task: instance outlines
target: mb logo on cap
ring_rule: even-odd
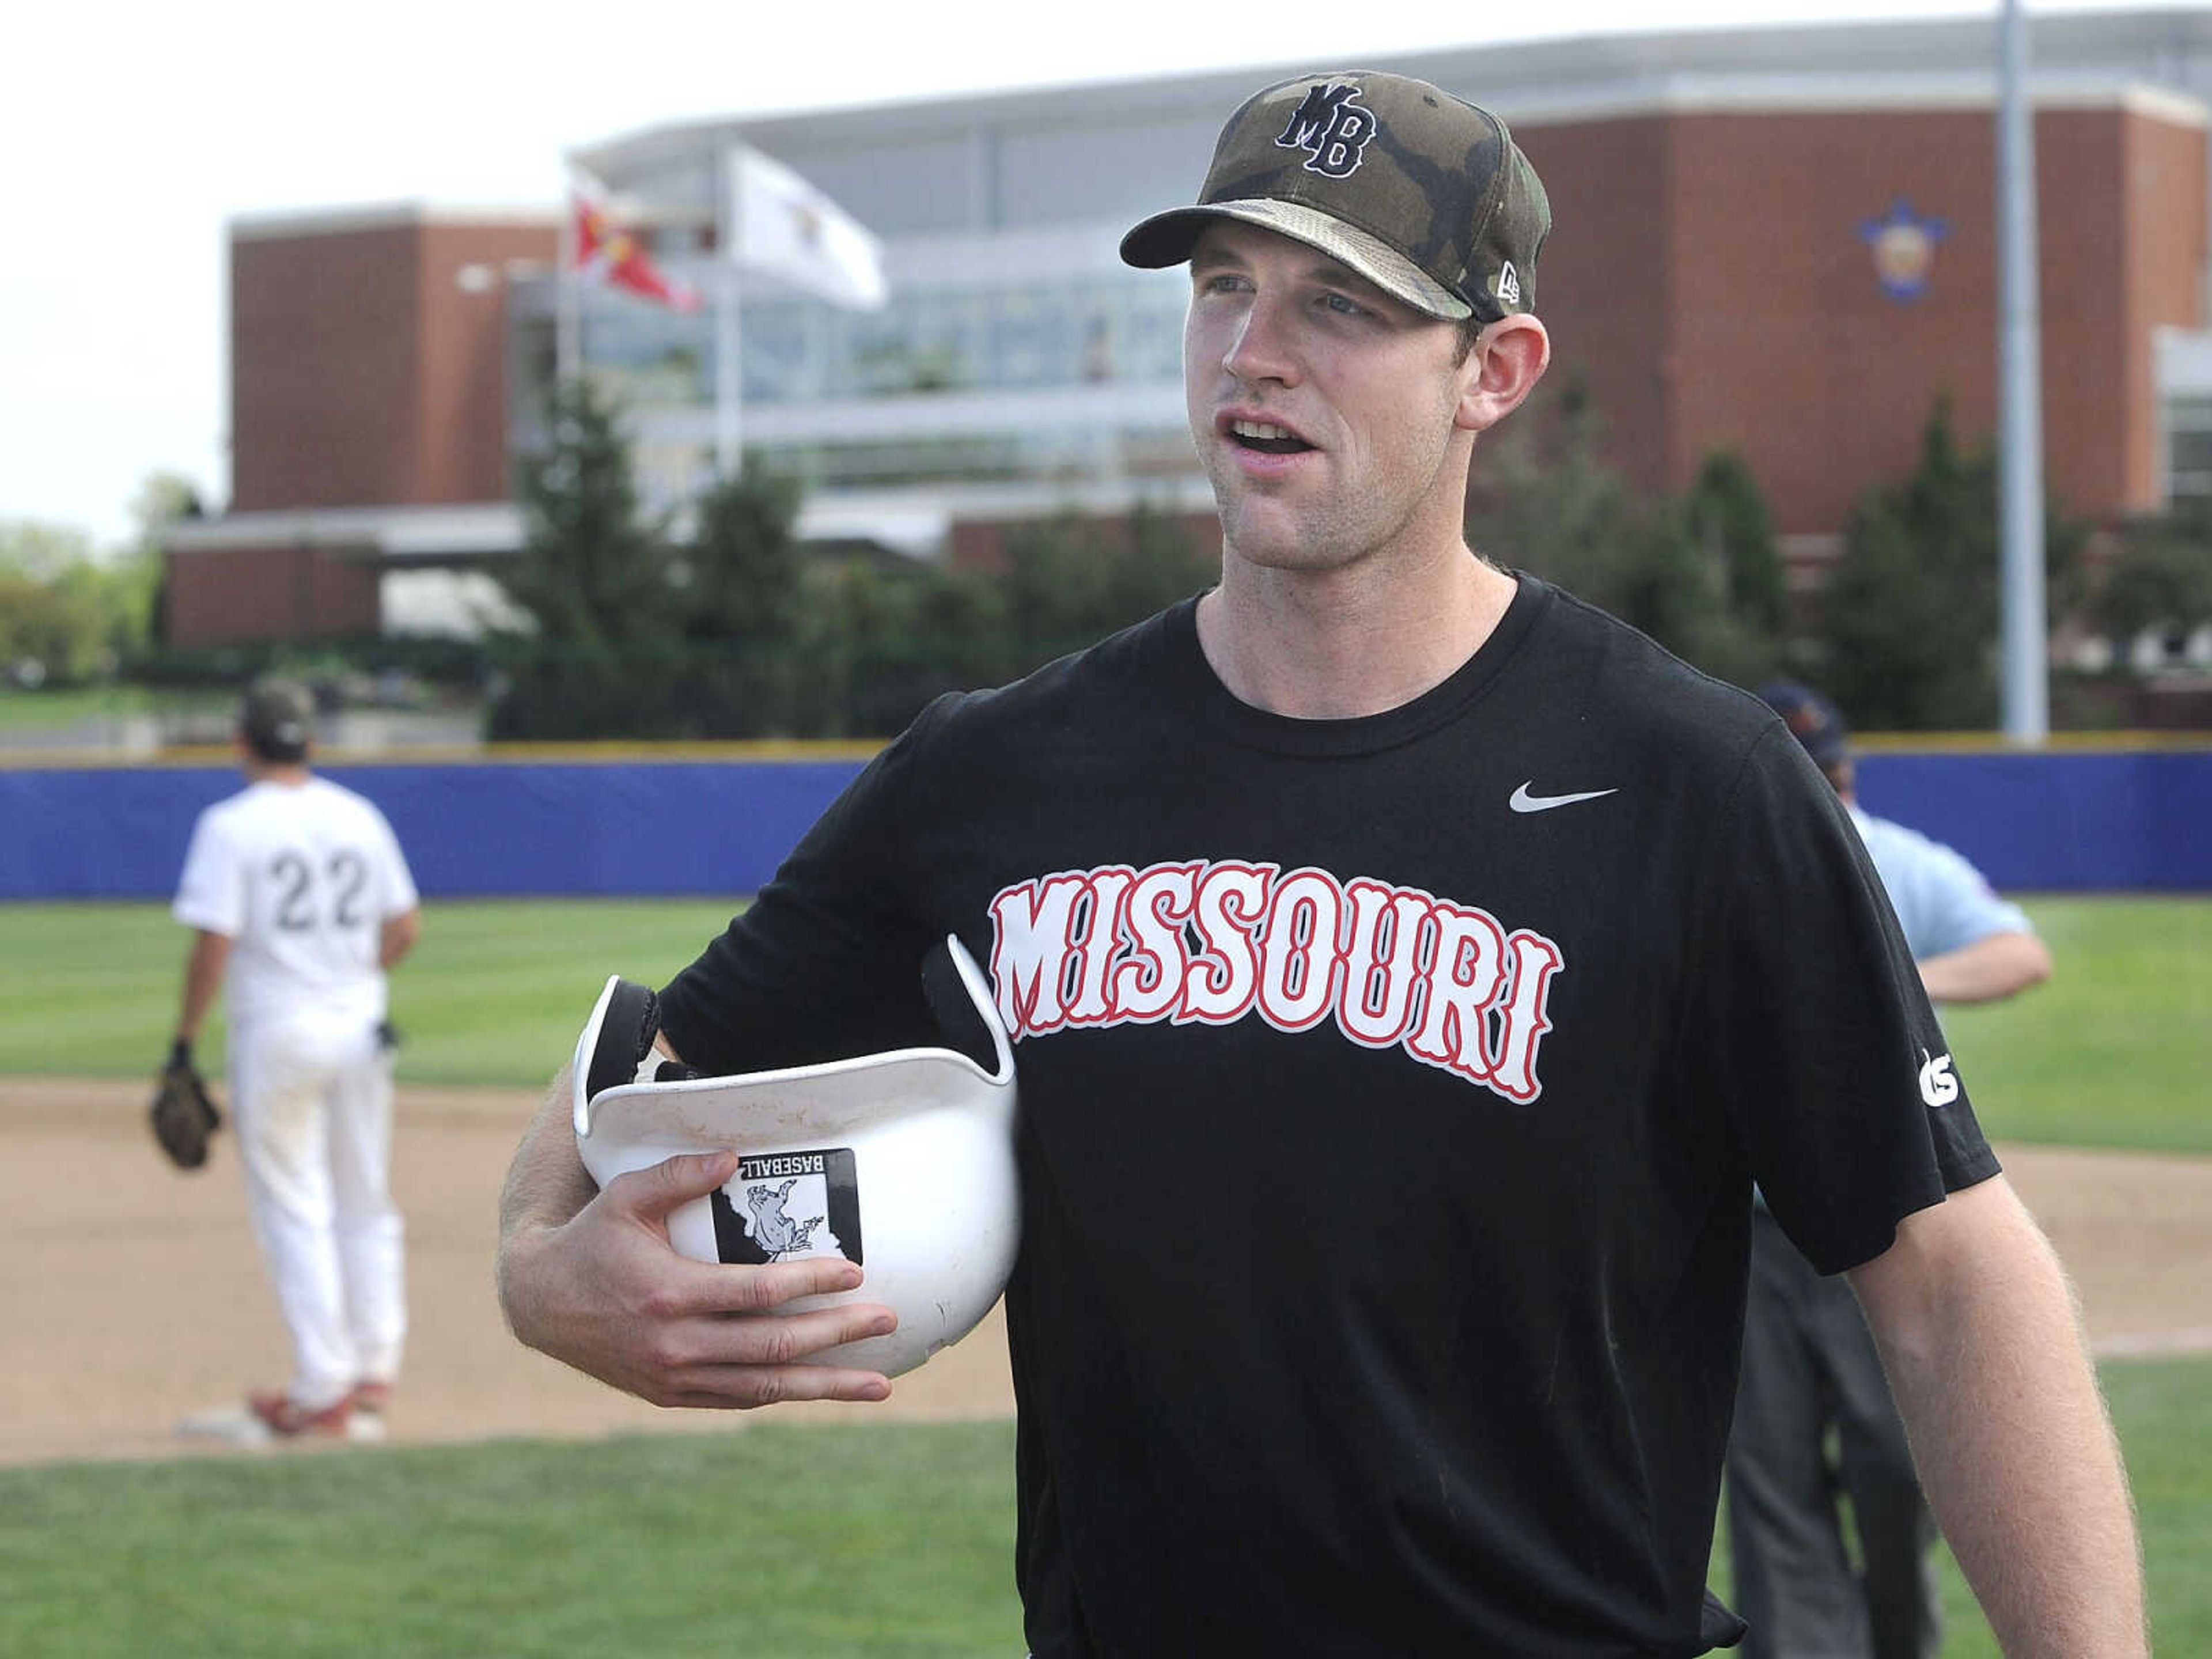
[[[1376,131],[1376,117],[1354,101],[1359,89],[1352,84],[1342,82],[1314,86],[1291,115],[1277,144],[1310,151],[1306,169],[1334,178],[1346,178],[1358,167],[1364,147]]]

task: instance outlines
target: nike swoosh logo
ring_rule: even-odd
[[[1525,782],[1515,790],[1508,803],[1513,811],[1524,814],[1544,811],[1558,807],[1601,798],[1617,793],[1617,788],[1547,796],[1536,796],[1529,793],[1529,783]]]

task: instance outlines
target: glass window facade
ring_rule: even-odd
[[[1110,382],[1178,383],[1186,285],[1180,273],[1132,272],[1127,277],[1092,276],[991,289],[921,289],[897,293],[880,313],[849,312],[811,300],[777,295],[748,300],[739,308],[746,402],[765,405],[951,390],[1030,389]],[[719,337],[714,307],[684,313],[608,289],[594,287],[580,296],[581,356],[589,370],[625,387],[639,407],[679,407],[712,403]],[[550,278],[525,284],[516,312],[520,335],[550,334],[558,301]],[[518,359],[529,377],[543,381],[552,368],[541,350]],[[703,289],[714,276],[708,269],[684,273]]]
[[[2166,405],[2167,489],[2174,501],[2212,499],[2212,395],[2186,395],[2170,398]]]
[[[933,394],[1015,393],[1114,386],[1180,386],[1182,327],[1188,289],[1182,272],[1127,271],[985,288],[916,288],[896,292],[882,312],[853,312],[783,293],[744,298],[738,310],[745,411],[864,400],[921,399]],[[1057,430],[1028,429],[1011,417],[1004,433],[912,434],[839,442],[809,441],[779,449],[780,459],[816,483],[885,484],[930,481],[1044,479],[1192,471],[1194,465],[1180,421],[1156,430],[1071,426]],[[647,437],[697,428],[714,402],[720,335],[713,303],[689,314],[598,287],[578,295],[580,358],[587,373],[625,404]],[[557,284],[550,276],[525,286],[511,314],[509,346],[514,443],[533,447],[556,365]],[[676,271],[707,292],[720,274],[710,260],[671,260]],[[686,469],[664,461],[661,475],[672,479]]]

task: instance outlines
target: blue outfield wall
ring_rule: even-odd
[[[325,774],[377,801],[396,827],[423,893],[433,897],[528,896],[732,896],[757,890],[813,819],[865,763],[849,758],[333,765]],[[2212,890],[2212,750],[2034,754],[1874,752],[1859,758],[1863,803],[1960,848],[2007,891]],[[173,893],[193,819],[201,808],[240,787],[239,774],[225,768],[0,769],[0,899],[166,899]]]
[[[421,890],[427,896],[732,896],[757,890],[811,822],[865,763],[858,759],[776,762],[330,765],[322,773],[375,801],[393,824]],[[156,768],[0,771],[0,899],[166,899],[173,895],[197,812],[242,786],[235,769]]]
[[[2212,890],[2212,749],[2043,753],[1868,753],[1857,760],[1857,794],[1867,811],[1907,824],[1961,851],[2002,890]]]

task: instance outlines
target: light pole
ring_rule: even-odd
[[[2033,107],[2027,94],[2027,28],[2021,0],[2002,0],[2000,26],[2000,98],[1997,120],[2001,432],[2001,586],[2003,730],[2018,744],[2040,744],[2048,735],[2048,653],[2044,557],[2045,530],[2035,158]]]

